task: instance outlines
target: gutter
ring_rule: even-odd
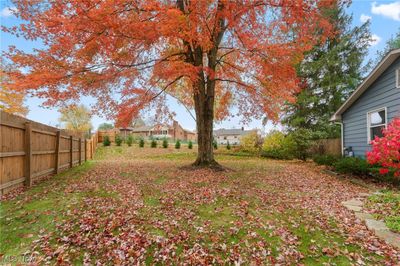
[[[341,115],[337,115],[335,112],[334,116],[333,114],[329,120],[331,122],[335,122],[336,124],[336,122],[341,120]]]

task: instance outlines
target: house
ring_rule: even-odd
[[[130,134],[141,137],[146,138],[164,139],[165,138],[169,139],[187,141],[191,140],[193,142],[197,140],[197,136],[196,133],[185,129],[176,121],[173,121],[172,125],[163,125],[163,124],[151,126],[144,126],[136,128],[131,128]]]
[[[126,127],[124,128],[118,128],[119,132],[119,134],[123,136],[125,139],[130,133],[131,135],[131,133],[133,129],[132,127]]]
[[[187,141],[189,141],[196,142],[197,140],[197,134],[194,132],[184,129],[184,137],[183,139]]]
[[[229,141],[229,144],[234,145],[239,145],[241,137],[248,134],[252,132],[254,132],[258,133],[258,131],[256,130],[246,130],[245,131],[243,127],[240,129],[227,129],[221,128],[223,129],[214,130],[213,135],[216,142],[220,145],[226,145]]]
[[[371,141],[376,137],[382,137],[382,131],[395,117],[400,116],[400,49],[396,49],[388,53],[385,57],[366,78],[353,93],[336,112],[330,120],[340,123],[342,128],[342,151],[344,155],[350,156],[365,157],[366,152],[371,149]]]

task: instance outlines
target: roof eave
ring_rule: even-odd
[[[330,119],[329,121],[332,122],[342,122],[340,121],[342,120],[341,115],[338,115],[334,114]]]
[[[373,70],[364,80],[351,95],[340,107],[331,118],[330,121],[341,121],[341,115],[361,96],[379,77],[397,58],[400,54],[400,49],[395,49],[388,53],[385,57]]]

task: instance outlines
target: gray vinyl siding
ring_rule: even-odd
[[[395,117],[400,115],[400,89],[396,88],[396,81],[395,70],[400,67],[400,58],[397,58],[387,70],[383,72],[381,76],[358,98],[356,102],[342,114],[344,145],[344,147],[352,147],[355,156],[361,157],[365,157],[365,153],[369,150],[371,146],[368,142],[367,121],[367,112],[386,107],[387,109],[387,122],[389,122]]]

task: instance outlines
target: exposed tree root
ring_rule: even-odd
[[[193,164],[181,167],[180,169],[184,170],[188,170],[205,169],[209,169],[217,172],[222,171],[230,171],[231,169],[224,167],[214,160],[210,161],[202,161],[196,160]]]

